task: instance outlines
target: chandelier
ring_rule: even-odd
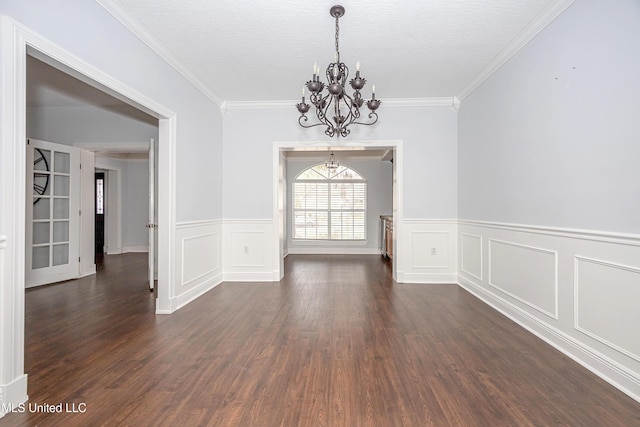
[[[335,43],[336,50],[334,62],[329,64],[326,70],[326,84],[320,81],[320,68],[314,63],[312,79],[306,83],[302,90],[302,102],[296,105],[300,116],[298,120],[301,127],[308,128],[319,126],[326,126],[325,134],[331,137],[346,137],[350,132],[349,126],[353,124],[364,125],[374,125],[378,119],[376,111],[382,101],[375,99],[375,85],[372,86],[372,99],[366,102],[369,111],[367,122],[360,122],[361,114],[360,108],[365,104],[360,91],[365,85],[366,79],[360,76],[360,63],[356,63],[356,76],[348,82],[354,91],[352,95],[348,95],[345,87],[349,74],[349,69],[344,63],[340,62],[339,41],[339,18],[345,14],[344,6],[337,5],[330,8],[330,15],[334,17],[336,22]],[[312,105],[318,122],[309,124],[307,114],[310,109]],[[309,98],[310,104],[305,103],[305,87],[310,93]]]
[[[331,171],[335,171],[340,165],[338,161],[335,158],[334,152],[332,150],[328,161],[325,162],[325,167]]]

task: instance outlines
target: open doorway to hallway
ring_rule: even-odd
[[[110,329],[106,325],[112,317],[113,301],[107,309],[106,301],[119,298],[116,286],[131,286],[130,291],[141,293],[144,305],[136,308],[142,314],[154,314],[157,294],[149,293],[145,274],[140,277],[139,270],[145,271],[148,263],[148,237],[146,225],[149,214],[148,195],[150,185],[148,160],[149,140],[157,141],[159,137],[159,120],[150,116],[34,57],[27,56],[27,89],[26,130],[28,136],[34,135],[44,139],[65,142],[84,152],[91,152],[91,164],[83,163],[87,174],[83,174],[81,198],[89,198],[91,209],[82,208],[90,228],[82,225],[78,236],[83,243],[80,257],[91,258],[97,266],[92,274],[76,279],[42,287],[41,292],[27,295],[47,295],[49,305],[26,315],[38,317],[44,312],[50,312],[58,304],[66,308],[84,304],[102,321],[82,320],[82,335],[104,335]],[[25,355],[25,372],[31,375],[41,355],[27,344]],[[78,340],[72,345],[60,345],[56,351],[62,361],[75,357],[71,349],[80,345]],[[41,385],[39,381],[47,381],[37,375],[29,377],[29,393]],[[65,367],[58,366],[47,374],[56,377],[65,376]],[[75,322],[75,310],[66,313],[66,322]],[[25,321],[27,337],[33,321]],[[117,283],[107,277],[117,271]],[[157,182],[151,179],[151,186]]]
[[[82,230],[76,234],[84,243],[79,257],[99,262],[105,254],[129,252],[145,252],[149,250],[148,233],[145,227],[149,215],[147,202],[150,182],[148,175],[148,140],[158,141],[159,131],[158,119],[70,75],[43,60],[27,55],[27,109],[26,113],[27,135],[71,145],[94,154],[91,158],[98,167],[105,166],[91,182],[82,182],[82,198],[89,198],[88,206],[93,212],[84,212],[88,219],[94,215],[94,221],[83,221]],[[96,271],[94,266],[86,271],[80,268],[77,277]],[[108,187],[109,177],[113,182],[113,192]],[[85,169],[93,169],[94,165],[84,164]]]
[[[341,142],[336,146],[325,142],[306,143],[294,142],[274,142],[273,170],[274,218],[277,218],[277,230],[274,246],[279,256],[281,273],[284,269],[284,257],[289,253],[346,254],[355,254],[380,253],[380,215],[391,218],[394,229],[389,246],[395,256],[392,263],[393,279],[397,278],[398,265],[402,262],[404,254],[398,248],[402,233],[403,203],[403,158],[402,141],[391,140],[389,141],[363,141]],[[367,222],[366,239],[356,242],[314,241],[301,243],[295,240],[293,207],[296,202],[291,190],[296,174],[305,168],[316,164],[323,165],[329,158],[332,151],[336,159],[349,166],[361,167],[367,176],[367,187],[372,197],[367,196],[366,210]],[[314,204],[313,210],[321,209]]]
[[[95,255],[94,259],[96,264],[101,264],[104,256],[105,230],[105,172],[96,170],[95,175]]]

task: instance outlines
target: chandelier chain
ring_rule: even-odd
[[[340,63],[340,59],[339,42],[339,18],[340,17],[336,16],[336,24],[335,41],[336,53],[337,59],[337,63]]]

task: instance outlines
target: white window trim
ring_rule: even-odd
[[[355,179],[334,179],[330,178],[318,179],[298,179],[297,177],[303,174],[307,171],[323,164],[315,164],[304,169],[297,175],[292,184],[292,196],[295,200],[296,184],[303,183],[313,183],[311,184],[325,183],[328,185],[327,198],[327,209],[316,209],[315,212],[327,212],[328,222],[328,238],[304,238],[296,237],[295,229],[296,225],[295,220],[295,216],[296,212],[305,211],[303,212],[314,211],[310,209],[295,209],[295,203],[292,204],[291,238],[293,242],[333,242],[356,243],[363,243],[367,241],[367,211],[368,193],[367,182],[358,171],[344,164],[340,165],[352,171],[361,178]],[[364,192],[365,200],[363,209],[331,209],[331,184],[335,183],[360,183],[364,184]],[[363,214],[363,227],[364,233],[362,239],[339,239],[331,238],[331,212],[350,212]]]

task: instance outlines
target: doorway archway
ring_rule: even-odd
[[[336,145],[329,142],[320,141],[316,142],[273,142],[273,194],[274,240],[272,244],[273,251],[278,257],[276,264],[277,272],[276,276],[282,278],[284,274],[284,251],[286,223],[286,175],[284,171],[284,152],[302,150],[328,150]],[[346,149],[360,150],[385,148],[393,151],[393,211],[394,233],[393,247],[394,259],[392,266],[392,278],[397,281],[398,264],[405,258],[400,244],[398,246],[398,237],[402,235],[403,205],[403,144],[401,140],[382,140],[380,141],[359,141],[341,142],[340,147]]]
[[[1,367],[0,384],[11,384],[2,390],[4,402],[24,402],[27,398],[27,377],[24,371],[25,223],[26,151],[26,67],[27,55],[34,57],[157,118],[159,122],[159,186],[164,190],[158,204],[159,248],[158,296],[156,302],[156,313],[170,313],[170,281],[175,263],[174,246],[175,214],[175,178],[176,114],[160,104],[125,85],[119,81],[23,27],[4,15],[1,19],[1,54],[3,106],[0,110],[3,131],[0,135],[0,149],[3,155],[2,163],[3,175],[12,183],[3,187],[3,198],[8,207],[3,210],[3,222],[7,233],[0,242],[5,253],[6,268],[0,264],[0,273],[3,277],[3,283],[0,289],[2,296],[2,306],[0,324],[8,325],[7,334],[0,334]]]

